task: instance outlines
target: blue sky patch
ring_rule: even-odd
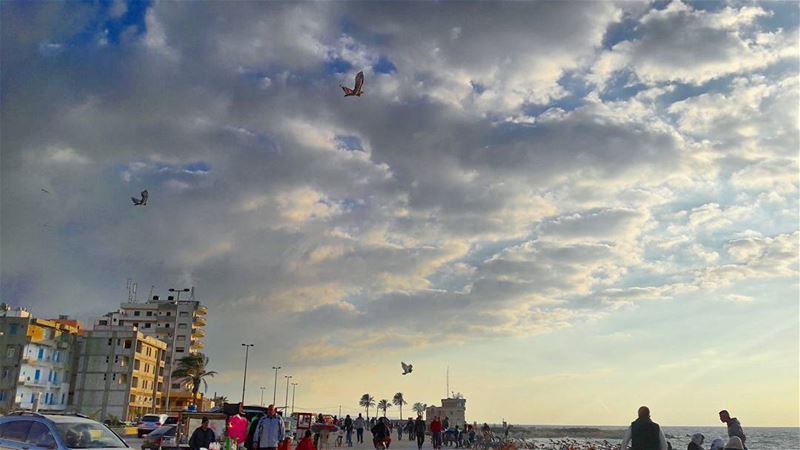
[[[335,58],[337,59],[330,60],[325,63],[325,72],[330,75],[337,74],[341,74],[349,72],[353,68],[352,64],[347,61],[340,58]]]
[[[335,137],[335,141],[338,148],[350,151],[364,151],[361,139],[357,136],[351,135],[338,135]]]
[[[377,73],[389,74],[393,73],[397,71],[396,67],[389,59],[384,56],[381,56],[377,63],[373,66],[373,70]]]

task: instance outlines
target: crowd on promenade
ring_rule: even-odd
[[[392,421],[385,417],[366,419],[360,414],[354,418],[349,415],[343,418],[334,417],[331,424],[320,413],[316,420],[317,424],[331,427],[321,427],[319,432],[304,431],[304,435],[295,437],[298,441],[295,450],[327,450],[331,447],[363,445],[365,430],[370,430],[372,446],[377,450],[388,450],[392,443],[392,436],[395,431],[398,439],[402,441],[404,434],[409,441],[415,441],[418,450],[422,450],[429,435],[432,450],[441,450],[444,445],[456,448],[480,448],[484,450],[514,450],[518,448],[539,448],[559,450],[655,450],[674,450],[659,424],[651,420],[649,407],[643,406],[637,410],[637,417],[625,431],[621,445],[605,441],[601,444],[591,443],[582,443],[572,440],[552,441],[540,444],[523,440],[509,439],[510,426],[504,426],[502,438],[495,436],[490,426],[485,422],[479,431],[477,424],[451,425],[448,418],[434,417],[429,424],[419,415],[414,419],[409,417],[407,421]],[[228,436],[239,442],[241,450],[292,450],[292,437],[287,436],[283,419],[271,404],[267,409],[267,414],[256,418],[249,422],[243,418],[243,411],[240,404],[240,413],[228,418]],[[738,419],[731,417],[728,411],[723,410],[719,412],[719,419],[727,426],[728,440],[721,438],[712,439],[708,448],[704,447],[706,437],[700,433],[693,434],[686,450],[747,450],[745,433]],[[214,432],[208,428],[208,420],[204,419],[189,441],[190,450],[208,449],[210,443],[215,441]]]

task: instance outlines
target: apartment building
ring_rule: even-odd
[[[205,335],[204,328],[206,321],[207,308],[193,299],[193,291],[189,300],[180,300],[180,291],[176,297],[171,295],[164,298],[156,295],[142,303],[130,302],[121,304],[119,310],[108,314],[95,322],[95,326],[133,326],[146,335],[154,337],[167,344],[165,361],[164,378],[161,400],[161,411],[181,411],[192,403],[192,393],[181,385],[181,380],[169,380],[174,367],[174,362],[192,353],[200,351],[204,346],[202,339]],[[199,401],[203,394],[198,394]],[[169,405],[166,404],[169,396]]]
[[[79,356],[77,360],[73,407],[83,413],[101,420],[109,419],[113,416],[121,420],[130,421],[161,408],[167,344],[159,339],[145,334],[132,326],[109,326],[97,325],[93,330],[85,332],[79,340]]]
[[[5,411],[20,409],[32,410],[37,409],[44,412],[52,412],[63,411],[67,409],[72,356],[80,331],[80,325],[64,316],[57,320],[38,319],[33,317],[30,312],[22,308],[12,309],[5,305],[0,305],[0,378],[0,410]]]

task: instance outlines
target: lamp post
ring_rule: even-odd
[[[281,366],[273,366],[272,369],[275,370],[274,384],[273,391],[273,400],[272,405],[274,406],[276,402],[276,398],[277,378],[278,370],[281,369]]]
[[[286,391],[285,400],[284,411],[289,408],[288,407],[288,394],[290,379],[293,378],[291,375],[285,375],[284,378],[286,378]]]
[[[174,364],[175,349],[177,333],[177,323],[178,319],[177,306],[176,309],[176,314],[174,324],[176,325],[172,331],[172,339],[170,355],[170,361],[168,377],[167,395],[164,410],[165,414],[169,412],[169,404],[171,395],[172,381],[172,373],[175,369]],[[177,293],[177,297],[174,303],[177,305],[180,299],[180,292],[190,292],[190,288],[179,289],[169,288],[169,292]],[[193,403],[194,405],[194,398]]]
[[[264,391],[266,388],[262,386],[261,388],[260,386],[261,393],[261,397],[260,406],[264,406]]]
[[[241,345],[245,347],[246,352],[245,356],[244,371],[243,381],[242,396],[242,405],[244,405],[245,397],[246,380],[247,370],[248,356],[249,352],[249,348],[254,346],[254,344],[250,344],[242,343]]]
[[[292,387],[292,399],[291,414],[293,414],[294,410],[295,398],[295,394],[296,386],[299,384],[297,383],[291,383]]]

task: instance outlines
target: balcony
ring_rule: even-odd
[[[203,317],[199,316],[195,316],[194,319],[193,323],[193,327],[204,326],[207,324],[207,320]]]
[[[199,340],[196,340],[192,342],[190,348],[193,350],[200,350],[204,348],[204,344],[203,342]]]
[[[201,328],[194,328],[192,331],[191,337],[194,338],[202,338],[206,336],[205,331]]]
[[[196,314],[199,315],[205,315],[208,313],[208,309],[206,306],[200,305],[196,310]]]

